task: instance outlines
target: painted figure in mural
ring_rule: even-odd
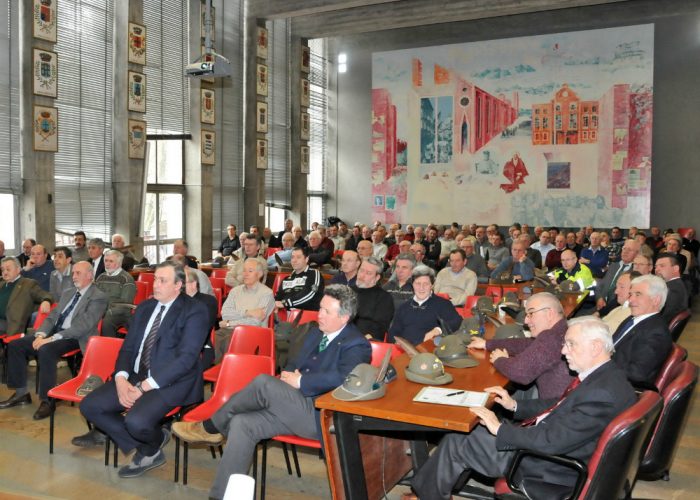
[[[507,193],[511,193],[515,190],[519,189],[519,185],[525,183],[524,178],[529,175],[524,163],[520,157],[519,153],[515,152],[511,160],[510,160],[504,165],[503,174],[510,182],[509,184],[503,183],[500,187]]]

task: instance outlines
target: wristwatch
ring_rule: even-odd
[[[145,392],[142,387],[142,382],[140,380],[135,386],[143,395]]]

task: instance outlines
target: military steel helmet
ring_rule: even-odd
[[[364,362],[356,366],[347,376],[341,386],[332,391],[332,395],[337,399],[345,401],[356,401],[377,399],[385,395],[386,387],[383,381],[377,383],[377,379],[380,369]]]
[[[479,335],[480,331],[480,323],[478,317],[471,317],[467,318],[464,318],[458,331],[460,333],[464,333],[473,336]]]
[[[504,324],[498,327],[496,330],[493,338],[496,339],[521,338],[525,337],[524,331],[522,325],[515,323],[509,324]]]
[[[435,348],[434,353],[445,365],[455,368],[464,368],[477,366],[479,364],[477,360],[471,358],[467,352],[467,347],[469,340],[466,341],[462,335],[454,334],[456,335],[450,335],[444,338],[439,346]]]
[[[413,356],[405,372],[406,378],[413,382],[430,385],[443,385],[452,382],[453,378],[449,373],[445,373],[443,363],[432,353],[421,353]]]
[[[490,296],[481,296],[477,301],[475,307],[476,311],[488,314],[495,312],[495,308],[493,300]]]
[[[569,280],[564,280],[560,285],[562,292],[567,293],[578,293],[580,292],[580,288],[579,283]]]
[[[509,291],[504,294],[503,298],[504,302],[518,304],[520,303],[517,292]]]

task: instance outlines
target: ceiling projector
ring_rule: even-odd
[[[218,77],[227,77],[231,75],[231,69],[230,62],[224,57],[218,54],[209,54],[209,56],[204,56],[199,60],[187,65],[185,68],[185,75],[193,78]],[[204,60],[209,59],[213,58],[213,60]]]

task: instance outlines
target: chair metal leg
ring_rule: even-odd
[[[188,444],[185,440],[185,442],[183,442],[183,485],[187,485],[188,463]]]
[[[216,448],[214,446],[210,446],[209,449],[212,456],[212,459],[216,459]]]
[[[175,446],[174,469],[174,482],[178,484],[179,478],[179,467],[180,445],[180,440],[177,436],[173,436],[175,437]]]
[[[297,446],[293,444],[291,445],[292,455],[294,462],[296,473],[299,478],[301,477],[301,474],[298,459],[296,447]]]
[[[268,441],[264,440],[261,444],[262,448],[261,474],[261,490],[260,497],[261,495],[261,500],[265,500],[266,490],[266,478],[267,456],[267,445]]]
[[[49,445],[49,450],[50,454],[53,454],[54,442],[54,422],[55,410],[51,412],[50,416],[50,420]]]
[[[286,443],[282,442],[281,443],[286,464],[288,475],[292,475],[292,470]]]
[[[254,490],[254,497],[253,495],[254,500],[256,500],[257,496],[257,485],[258,481],[257,474],[257,470],[258,450],[258,446],[256,445],[254,453],[254,457],[252,470],[252,476],[255,481],[256,485],[256,487]]]
[[[113,467],[116,468],[118,467],[118,447],[115,441],[114,445],[113,458]]]
[[[110,465],[109,464],[110,444],[111,442],[110,438],[107,435],[105,442],[105,454],[104,465],[106,466]]]
[[[220,444],[218,447],[219,455],[220,458],[223,457],[223,448]]]

